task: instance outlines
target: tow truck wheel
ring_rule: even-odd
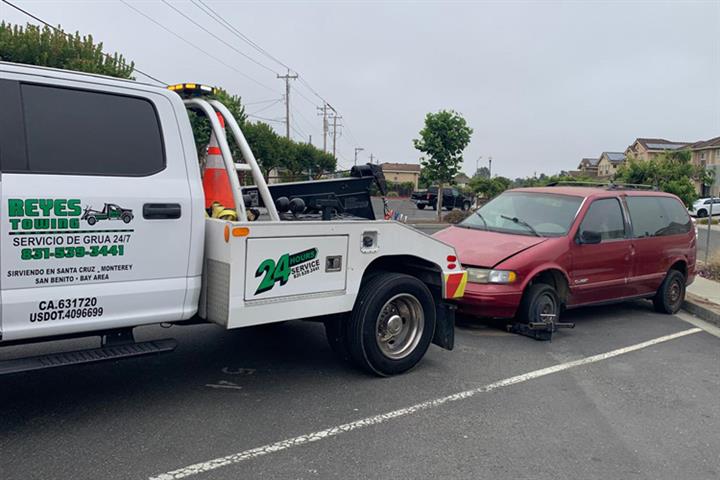
[[[414,367],[425,354],[431,342],[435,328],[435,305],[433,297],[425,284],[416,278],[408,275],[396,273],[382,273],[371,279],[362,288],[347,324],[345,335],[345,341],[351,360],[360,367],[379,376],[387,376],[401,373]]]

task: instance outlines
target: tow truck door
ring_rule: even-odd
[[[0,118],[3,123],[1,234],[3,340],[39,337],[178,320],[182,315],[187,285],[191,230],[190,188],[176,120],[170,100],[158,93],[110,84],[100,85],[10,73],[0,83]],[[115,215],[106,204],[117,206]],[[92,218],[89,212],[100,212],[106,211]]]

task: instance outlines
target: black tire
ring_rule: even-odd
[[[466,211],[469,210],[470,206],[470,203],[468,202],[464,202],[462,205],[462,211]]]
[[[353,363],[364,370],[379,376],[389,376],[404,372],[415,366],[425,354],[434,335],[436,315],[434,298],[425,284],[416,278],[408,275],[396,273],[382,273],[367,281],[361,289],[352,312],[347,320],[344,334],[346,347]],[[400,339],[397,344],[398,351],[388,353],[387,350],[393,348],[393,340],[383,341],[379,336],[384,318],[388,335],[392,320],[398,320],[394,325],[400,329],[395,333]],[[410,314],[409,303],[423,316]]]
[[[91,226],[95,224],[97,221],[96,217],[92,216],[91,216],[86,219],[87,223]]]
[[[699,209],[697,212],[697,217],[700,218],[704,218],[708,216],[708,210],[704,209]]]
[[[121,218],[124,223],[127,224],[132,220],[132,216],[133,215],[125,213],[127,214],[123,214]]]
[[[517,320],[523,323],[538,322],[544,322],[547,318],[543,314],[548,314],[555,315],[553,321],[558,322],[562,307],[559,297],[555,289],[551,285],[539,283],[532,285],[526,289],[520,304],[517,314]]]
[[[656,311],[660,313],[675,314],[680,310],[684,301],[686,289],[686,280],[684,275],[679,270],[670,270],[664,280],[653,299],[653,304]]]
[[[421,210],[425,209],[426,204],[417,204],[417,208]]]
[[[455,208],[453,206],[449,205],[444,207],[447,211],[451,211]]]

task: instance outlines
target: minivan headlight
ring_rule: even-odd
[[[517,279],[517,275],[515,271],[472,268],[467,268],[468,276],[468,281],[472,283],[486,284],[490,283],[495,284],[509,284],[515,282]]]

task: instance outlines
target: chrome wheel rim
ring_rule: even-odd
[[[412,295],[403,293],[394,296],[385,303],[379,313],[376,324],[376,341],[379,348],[386,357],[396,360],[401,359],[411,354],[420,342],[424,328],[424,311],[418,299]]]

